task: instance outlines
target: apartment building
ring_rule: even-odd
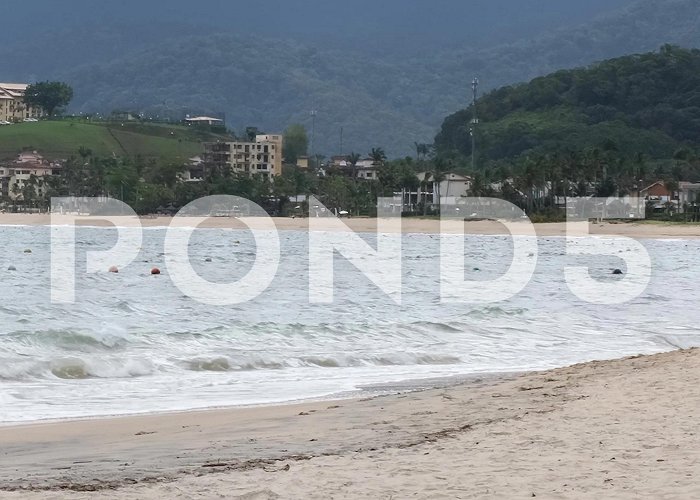
[[[19,122],[31,118],[38,118],[42,116],[43,112],[40,108],[29,106],[24,103],[24,94],[29,84],[5,83],[0,83],[0,122],[4,121],[9,122]]]
[[[282,174],[283,152],[283,135],[257,135],[254,142],[244,142],[240,141],[228,142],[204,143],[203,162],[226,166],[236,173],[247,174],[251,176],[258,175],[269,178],[273,178]]]

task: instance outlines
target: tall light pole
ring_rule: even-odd
[[[470,133],[472,141],[472,157],[471,161],[472,165],[472,172],[476,171],[475,170],[476,162],[476,129],[479,122],[477,111],[477,106],[478,90],[479,82],[478,78],[474,78],[472,83],[473,99],[472,107],[473,111],[473,117],[471,121],[470,129]]]

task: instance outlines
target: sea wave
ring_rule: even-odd
[[[155,370],[153,362],[145,358],[137,359],[74,357],[60,357],[52,359],[37,360],[27,359],[0,358],[0,380],[13,381],[22,381],[56,379],[68,380],[91,379],[121,379],[148,376],[153,374]]]

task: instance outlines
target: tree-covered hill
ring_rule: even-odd
[[[614,148],[623,156],[632,156],[640,153],[652,158],[671,158],[676,150],[686,147],[697,148],[700,143],[700,50],[667,46],[657,52],[627,56],[606,61],[586,68],[559,71],[547,76],[537,78],[526,84],[507,86],[491,92],[478,101],[477,110],[480,121],[477,131],[477,153],[481,163],[532,154],[578,151],[588,148]],[[471,107],[447,117],[436,139],[436,148],[445,155],[470,156],[471,152],[470,122],[474,112]]]

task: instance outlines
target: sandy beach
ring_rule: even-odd
[[[0,498],[228,498],[251,499],[348,498],[697,498],[700,494],[700,438],[697,431],[697,409],[700,404],[700,350],[686,350],[652,356],[591,363],[494,380],[474,380],[454,386],[374,398],[271,407],[251,408],[43,424],[0,428]]]
[[[21,499],[75,498],[92,499],[232,498],[250,500],[284,499],[585,498],[700,498],[700,439],[697,432],[697,410],[700,404],[700,350],[682,350],[653,356],[594,362],[544,372],[422,382],[424,388],[388,387],[389,396],[375,396],[376,391],[350,399],[270,406],[0,426],[0,498]],[[700,238],[700,225],[590,224],[592,234],[647,238]],[[467,234],[505,234],[505,226],[497,222],[454,222],[442,228],[436,220],[406,219],[399,230],[412,233],[433,233],[465,230]],[[337,229],[338,219],[273,219],[279,230]],[[156,227],[199,222],[185,218],[112,219],[112,224]],[[0,215],[0,225],[45,225],[51,222],[48,215]],[[205,221],[205,227],[241,228],[258,223],[255,219],[212,218]],[[350,231],[376,231],[377,219],[343,219]],[[539,236],[565,236],[565,224],[537,224]],[[527,234],[528,224],[514,223],[515,234]],[[69,217],[58,217],[53,223],[73,223]],[[93,218],[79,223],[97,224]]]
[[[197,226],[205,228],[226,228],[241,229],[261,227],[261,218],[243,218],[213,217],[200,220],[187,217],[113,217],[109,221],[95,217],[76,217],[63,215],[35,214],[0,214],[0,225],[30,225],[35,226],[55,224],[61,225],[68,224],[106,226],[117,225],[127,227],[166,227],[174,224],[182,226]],[[387,232],[420,233],[424,234],[451,233],[460,233],[482,235],[501,235],[510,233],[505,225],[495,221],[472,221],[464,222],[452,220],[444,222],[442,226],[438,219],[403,218],[398,226],[397,219],[390,219],[391,223],[382,229]],[[589,230],[591,235],[606,235],[636,238],[700,238],[700,224],[672,224],[639,222],[621,223],[589,223]],[[358,232],[376,232],[379,220],[375,218],[346,218],[342,219],[330,218],[278,218],[272,218],[278,230],[309,230],[310,224],[317,230],[348,230]],[[566,223],[542,223],[533,225],[538,236],[566,236]],[[511,224],[510,230],[515,234],[530,234],[531,225],[516,221]]]

